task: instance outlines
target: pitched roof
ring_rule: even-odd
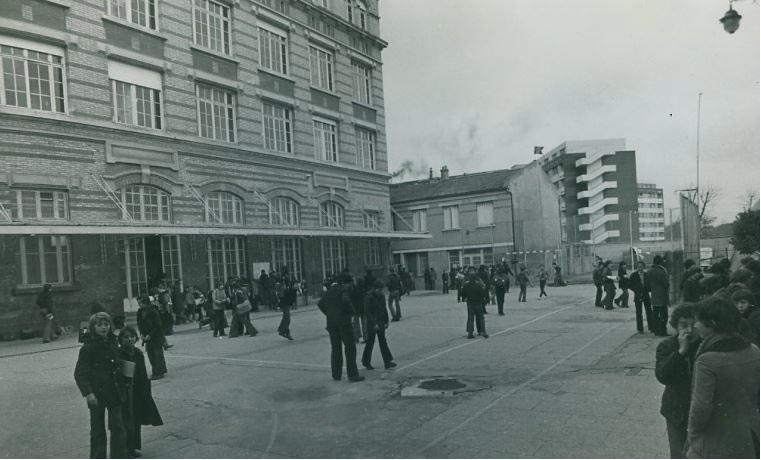
[[[450,196],[456,196],[500,190],[504,190],[509,180],[519,174],[525,165],[511,169],[507,169],[484,172],[472,173],[455,176],[450,176],[446,179],[435,178],[391,184],[390,189],[391,203],[419,201],[423,200],[434,199]]]

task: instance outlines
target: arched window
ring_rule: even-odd
[[[320,206],[320,225],[323,227],[336,227],[340,228],[344,227],[344,208],[339,204],[333,201],[325,201]]]
[[[152,221],[171,222],[171,198],[169,194],[164,191],[153,186],[137,184],[124,187],[121,191],[122,200],[126,210],[134,220],[143,221]]]
[[[299,226],[300,220],[299,216],[300,212],[300,206],[295,200],[285,197],[277,197],[271,201],[270,212],[269,218],[272,225],[293,226]]]
[[[366,30],[367,26],[367,7],[363,1],[357,1],[357,8],[359,11],[359,25],[361,29]]]
[[[244,220],[243,218],[244,212],[243,200],[236,195],[229,192],[219,191],[213,191],[206,195],[207,202],[211,211],[218,216],[222,224],[243,224]],[[206,221],[214,223],[217,219],[206,209]]]

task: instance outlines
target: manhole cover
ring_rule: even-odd
[[[467,385],[455,379],[449,378],[439,378],[435,379],[426,380],[420,383],[418,387],[426,390],[443,391],[449,391],[458,389],[466,387]]]

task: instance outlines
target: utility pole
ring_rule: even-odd
[[[698,251],[698,265],[700,265],[700,244],[702,220],[700,216],[700,202],[701,198],[700,193],[700,118],[701,110],[702,92],[698,92],[697,124],[696,157],[696,202],[698,210],[698,215],[699,219],[697,231]]]

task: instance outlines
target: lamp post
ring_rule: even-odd
[[[514,208],[513,195],[511,191],[509,186],[507,186],[506,191],[510,198],[511,222],[513,246],[513,252],[511,260],[513,267],[514,273],[517,273],[517,264],[518,260],[517,257],[517,253],[515,225],[515,213]]]
[[[733,9],[730,0],[730,8],[720,20],[724,28],[727,33],[732,34],[738,30],[742,16]]]

